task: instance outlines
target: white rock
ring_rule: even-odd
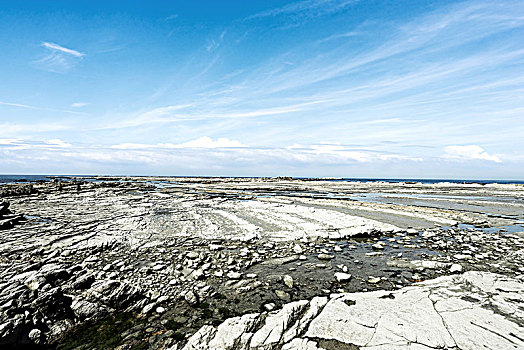
[[[317,349],[317,342],[331,340],[343,347],[358,347],[363,350],[413,349],[418,350],[438,348],[483,349],[524,349],[520,320],[524,319],[524,310],[520,307],[524,302],[524,284],[522,280],[485,272],[467,272],[461,275],[441,277],[412,285],[396,291],[379,291],[359,293],[342,293],[328,298],[314,298],[311,302],[303,301],[288,303],[278,312],[245,315],[227,320],[217,328],[209,326],[202,327],[187,343],[185,350],[210,349]]]
[[[304,250],[303,249],[300,245],[296,244],[298,245],[296,245],[293,247],[293,251],[297,254],[302,254]]]
[[[318,259],[323,260],[329,260],[334,258],[334,255],[327,254],[323,253],[322,253],[318,255]]]
[[[148,314],[156,305],[156,303],[151,303],[144,306],[144,308],[142,310],[142,314]]]
[[[290,288],[294,288],[293,287],[294,282],[292,277],[288,275],[286,275],[283,277],[283,281],[286,286]]]
[[[379,242],[380,243],[373,244],[372,247],[373,249],[378,250],[383,250],[385,246],[383,245],[385,244],[383,244]]]
[[[269,303],[264,305],[264,309],[267,311],[271,311],[275,309],[276,305],[273,303]]]
[[[450,271],[452,273],[458,273],[462,272],[463,268],[462,265],[458,264],[453,264],[452,266],[451,264]]]
[[[242,274],[238,272],[232,272],[234,271],[227,273],[227,277],[230,279],[237,280],[241,278]]]
[[[35,343],[37,344],[40,343],[41,339],[42,332],[38,329],[35,328],[30,331],[28,335],[29,339],[30,339]]]
[[[336,279],[338,282],[342,282],[350,280],[352,277],[352,275],[350,274],[339,272],[338,272],[334,274]]]
[[[368,283],[375,284],[380,282],[381,280],[381,278],[370,276],[369,275]]]

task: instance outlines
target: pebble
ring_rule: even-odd
[[[238,272],[230,272],[226,274],[229,279],[235,280],[239,280],[242,276],[242,274]]]
[[[350,280],[352,277],[352,275],[350,274],[339,272],[338,272],[334,274],[335,277],[338,282],[342,282]]]
[[[458,273],[462,272],[463,268],[462,265],[458,264],[452,264],[449,271],[452,273]]]
[[[327,253],[322,253],[318,255],[318,259],[323,260],[329,260],[334,258],[334,255],[326,254]]]
[[[283,281],[286,286],[290,288],[294,288],[293,287],[294,282],[292,277],[288,275],[286,275],[283,277]]]

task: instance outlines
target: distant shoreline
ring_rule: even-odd
[[[215,178],[222,179],[226,178],[235,179],[283,179],[309,181],[325,181],[358,182],[376,182],[399,183],[415,183],[430,184],[445,183],[468,184],[524,184],[524,180],[516,180],[468,179],[421,179],[399,178],[366,178],[350,177],[346,178],[342,177],[286,177],[242,176],[182,176],[130,175],[32,175],[15,174],[11,175],[0,175],[0,184],[11,183],[49,181],[56,179],[64,181],[76,180],[105,181],[117,181],[126,178],[155,178],[162,179],[166,178],[175,179],[194,178],[211,179]]]

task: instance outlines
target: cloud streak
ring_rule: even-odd
[[[46,49],[46,54],[41,58],[33,62],[34,66],[39,69],[55,73],[66,73],[77,65],[86,55],[86,54],[73,49],[67,48],[52,42],[42,42],[41,46]]]
[[[51,50],[52,51],[57,51],[66,54],[76,57],[80,58],[85,56],[85,54],[75,50],[64,47],[54,43],[48,42],[43,42],[42,45],[44,47]]]
[[[0,101],[0,105],[11,107],[15,107],[19,108],[35,110],[46,111],[74,114],[79,115],[88,115],[87,113],[83,112],[74,111],[68,110],[58,109],[43,107],[29,105],[23,104],[6,102]],[[72,107],[78,107],[73,104]]]

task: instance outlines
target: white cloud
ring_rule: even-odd
[[[4,105],[5,106],[21,108],[28,109],[46,111],[50,111],[55,112],[66,113],[82,115],[86,115],[86,113],[74,111],[57,109],[29,105],[17,103],[15,103],[0,101],[0,105]]]
[[[43,42],[41,46],[46,49],[46,54],[40,59],[32,62],[36,68],[55,73],[65,73],[74,67],[84,58],[85,54],[81,52],[61,46],[57,44],[49,42]]]
[[[281,7],[260,12],[246,18],[246,20],[252,20],[260,18],[283,16],[287,18],[288,25],[283,27],[300,25],[308,20],[338,12],[359,1],[357,0],[304,0],[290,3]]]
[[[172,145],[172,148],[243,148],[247,146],[235,140],[231,140],[227,138],[220,138],[215,141],[209,137],[205,136],[179,145]]]
[[[11,137],[9,136],[20,137],[26,134],[37,133],[52,132],[57,131],[68,130],[72,128],[71,126],[63,123],[53,123],[51,122],[45,123],[41,122],[43,123],[24,124],[0,123],[0,137]]]
[[[244,148],[249,147],[235,140],[231,140],[227,138],[220,138],[216,140],[211,139],[210,137],[206,136],[180,144],[162,143],[152,145],[150,144],[126,143],[111,146],[111,148],[118,149],[126,149],[130,150],[135,149],[149,149],[153,148],[164,149],[172,149],[195,148],[205,148],[209,149],[222,148]]]
[[[72,146],[71,144],[67,143],[60,139],[51,139],[44,142],[49,145],[58,147],[63,148],[68,148]]]
[[[16,139],[0,139],[0,145],[13,145],[18,143],[22,140]]]
[[[51,50],[57,51],[74,56],[75,57],[81,57],[85,56],[85,54],[75,50],[66,48],[57,44],[48,42],[44,42],[43,41],[42,46],[47,48]]]
[[[502,162],[499,157],[495,155],[491,155],[488,153],[481,147],[477,145],[472,145],[460,146],[454,145],[456,146],[449,146],[445,148],[446,155],[445,153],[444,157],[446,158],[470,160],[483,160],[492,161],[498,163]]]
[[[76,108],[78,108],[83,107],[88,105],[88,103],[84,102],[76,102],[71,104],[71,107]]]

